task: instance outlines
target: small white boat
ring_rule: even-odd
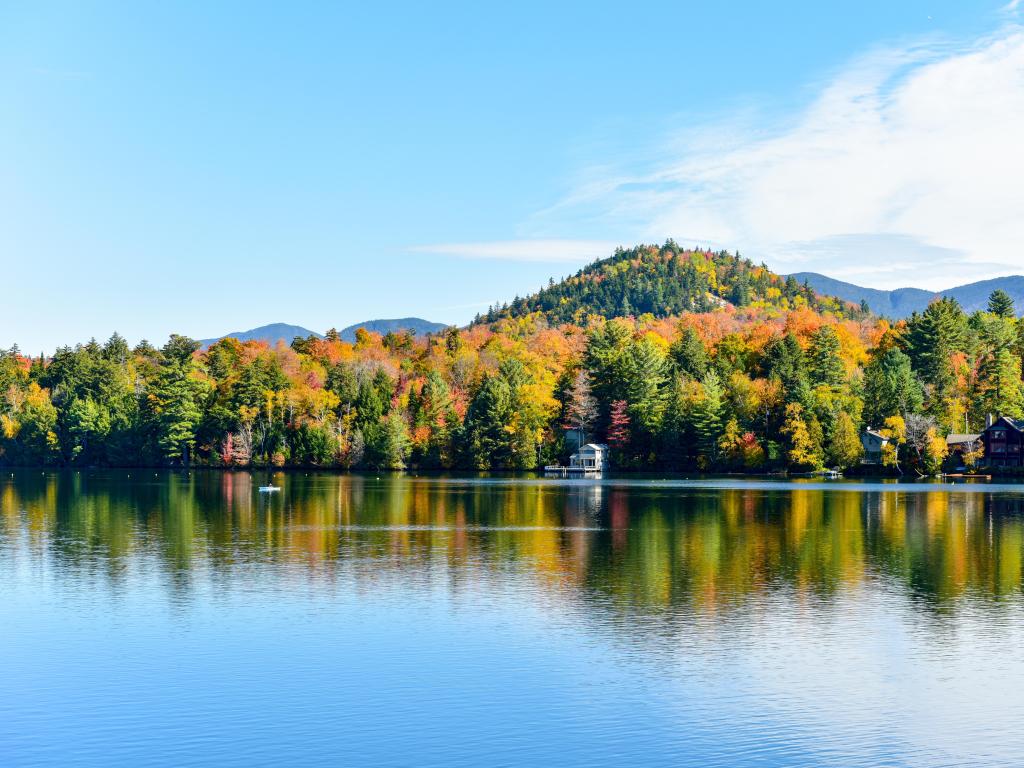
[[[276,492],[281,490],[281,488],[276,486],[261,486],[258,488],[259,492]]]

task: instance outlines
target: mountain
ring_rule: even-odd
[[[416,336],[439,332],[449,326],[447,324],[434,322],[414,317],[370,320],[354,324],[343,329],[338,333],[342,340],[350,342],[355,341],[355,331],[360,328],[383,335],[389,332],[398,332],[408,330],[412,330]]]
[[[907,317],[914,312],[924,310],[935,298],[948,297],[956,299],[968,313],[986,308],[989,296],[997,288],[1007,292],[1014,301],[1019,315],[1024,313],[1024,276],[1010,276],[981,281],[936,292],[915,288],[903,288],[890,291],[866,288],[811,272],[790,275],[802,284],[806,282],[818,293],[837,297],[850,302],[858,303],[865,300],[873,312],[897,319]]]
[[[595,262],[557,283],[553,281],[536,293],[490,309],[475,321],[482,324],[541,312],[551,324],[582,323],[589,314],[607,317],[636,316],[648,313],[660,318],[688,312],[707,312],[723,306],[772,308],[782,310],[802,306],[843,316],[860,315],[859,304],[849,304],[806,287],[800,282],[771,272],[767,267],[724,251],[686,250],[669,241],[663,246],[643,245],[628,249],[619,249],[610,257]]]
[[[287,345],[291,344],[292,340],[297,337],[307,337],[311,335],[322,338],[322,335],[300,326],[281,323],[275,323],[244,331],[238,331],[225,334],[219,337],[200,340],[203,347],[208,347],[221,339],[230,337],[243,341],[250,341],[255,340],[264,341],[273,347],[278,341],[282,341]]]
[[[323,335],[300,326],[281,323],[275,323],[244,331],[231,332],[219,337],[201,340],[204,349],[221,339],[230,337],[243,341],[259,340],[274,346],[280,340],[289,346],[295,337],[306,338],[310,336],[323,339]],[[382,334],[413,329],[415,335],[422,335],[439,331],[447,327],[446,324],[428,321],[420,318],[411,318],[369,320],[349,326],[340,331],[339,336],[345,341],[354,342],[356,329],[362,328]]]

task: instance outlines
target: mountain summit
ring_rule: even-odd
[[[322,337],[322,335],[303,327],[284,323],[274,323],[243,331],[237,331],[224,334],[218,337],[200,340],[203,347],[207,347],[224,338],[234,338],[240,341],[264,341],[273,347],[280,341],[287,345],[291,344],[294,338],[313,336]]]
[[[557,283],[553,280],[538,292],[523,298],[517,297],[510,303],[490,308],[486,314],[477,317],[476,322],[492,322],[499,319],[541,313],[553,324],[582,323],[589,314],[610,317],[637,316],[648,313],[660,318],[688,312],[704,312],[728,306],[785,310],[801,307],[843,315],[860,314],[859,303],[851,304],[805,286],[795,278],[787,278],[730,252],[683,249],[670,240],[662,246],[644,245],[618,250],[610,257],[595,262]]]

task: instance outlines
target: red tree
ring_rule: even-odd
[[[630,438],[630,419],[627,411],[628,403],[624,400],[617,400],[611,403],[609,430],[607,436],[608,445],[617,449],[623,449],[628,445]]]

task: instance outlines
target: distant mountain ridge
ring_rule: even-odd
[[[209,346],[225,338],[234,338],[240,341],[264,341],[273,347],[279,340],[289,346],[295,337],[306,337],[313,335],[322,339],[322,335],[303,327],[284,323],[273,323],[248,330],[231,332],[218,337],[199,340],[204,348]]]
[[[807,282],[816,292],[856,303],[865,300],[872,312],[898,319],[909,317],[914,311],[921,312],[935,299],[945,297],[955,298],[967,313],[986,309],[989,296],[995,289],[1002,289],[1013,299],[1018,315],[1024,314],[1024,276],[1017,275],[980,281],[936,292],[915,288],[904,288],[892,290],[883,290],[867,288],[811,272],[803,272],[790,275],[801,283]]]
[[[342,340],[350,342],[355,341],[355,331],[360,328],[383,335],[389,332],[399,332],[411,329],[418,336],[437,332],[447,328],[448,324],[435,322],[415,317],[405,317],[407,318],[369,320],[351,325],[338,332]]]
[[[218,337],[199,340],[203,347],[207,347],[224,338],[235,338],[241,341],[263,341],[274,347],[279,340],[288,346],[296,337],[307,338],[311,336],[322,339],[324,335],[301,326],[282,323],[274,323],[243,331],[231,332]],[[406,318],[369,320],[351,325],[338,332],[343,341],[354,342],[357,329],[364,328],[369,331],[382,334],[410,330],[416,335],[438,332],[448,325],[413,317]]]

